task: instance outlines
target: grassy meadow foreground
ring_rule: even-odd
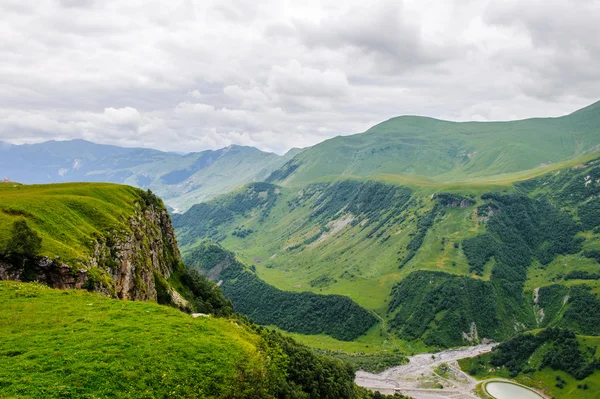
[[[369,398],[373,395],[353,384],[353,368],[338,361],[314,355],[310,350],[279,334],[234,318],[200,317],[195,319],[177,309],[146,302],[120,301],[84,291],[59,291],[37,284],[0,281],[0,337],[0,397],[22,398],[259,398]]]
[[[0,371],[0,396],[5,397],[156,397],[217,396],[221,393],[232,394],[238,389],[238,374],[258,372],[265,359],[258,346],[260,340],[246,328],[226,319],[206,318],[195,319],[175,309],[150,303],[117,301],[100,295],[81,291],[58,291],[40,285],[8,282],[0,282],[0,296],[3,305],[0,314]],[[239,368],[247,364],[246,372]]]

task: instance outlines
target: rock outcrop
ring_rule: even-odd
[[[46,256],[24,261],[19,261],[19,265],[7,260],[0,259],[0,280],[29,281],[36,281],[58,289],[79,289],[84,288],[87,281],[88,270],[84,268],[78,269],[74,269],[70,266],[63,263],[58,259],[52,259]]]
[[[37,281],[55,288],[66,289],[78,289],[85,288],[111,296],[130,300],[155,301],[157,297],[155,277],[169,278],[174,268],[181,260],[174,230],[167,210],[160,206],[137,203],[135,211],[126,224],[130,229],[119,231],[111,231],[104,235],[95,237],[91,242],[91,253],[88,259],[81,259],[73,264],[65,264],[59,258],[39,257],[16,263],[0,259],[0,279],[22,281]]]

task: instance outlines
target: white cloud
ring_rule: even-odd
[[[253,87],[246,89],[241,88],[239,85],[229,85],[224,88],[223,92],[228,96],[240,102],[242,107],[247,108],[254,108],[266,106],[270,101],[266,94],[263,91],[256,87]]]
[[[106,119],[108,123],[120,126],[130,127],[131,128],[137,130],[141,122],[141,117],[139,113],[135,108],[127,107],[117,109],[111,107],[105,108],[103,114]]]
[[[269,76],[268,81],[269,90],[280,95],[287,95],[297,97],[324,97],[333,98],[342,96],[348,93],[349,85],[346,77],[344,73],[338,70],[327,69],[323,71],[307,67],[303,67],[297,60],[291,60],[289,64],[283,67],[277,65],[273,67]]]
[[[283,152],[292,147],[311,145],[335,135],[361,132],[373,124],[400,114],[418,114],[458,120],[505,119],[564,114],[599,99],[600,85],[596,69],[600,59],[600,4],[593,0],[573,2],[420,0],[360,2],[354,0],[347,2],[309,0],[304,2],[276,1],[127,0],[115,2],[88,0],[39,0],[34,8],[14,0],[0,0],[0,37],[0,140],[16,143],[58,139],[81,138],[104,143],[149,146],[164,150],[193,151],[235,144],[255,145],[262,149]]]
[[[215,109],[213,105],[208,104],[187,102],[182,102],[176,106],[175,110],[176,114],[187,115],[206,114],[211,112]]]

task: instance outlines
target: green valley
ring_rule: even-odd
[[[599,185],[597,158],[589,157],[578,163],[568,164],[549,173],[502,187],[458,184],[449,189],[446,185],[435,186],[399,185],[360,179],[313,183],[300,188],[257,183],[210,202],[194,206],[185,215],[176,215],[174,222],[186,260],[209,240],[237,254],[249,273],[282,290],[346,296],[365,309],[374,311],[382,319],[371,342],[378,346],[390,338],[406,342],[421,341],[432,347],[449,347],[478,341],[484,338],[505,339],[520,331],[548,325],[567,325],[579,314],[586,314],[592,319],[580,322],[580,333],[597,334],[589,326],[598,321],[590,310],[598,303],[598,285],[593,273],[598,272],[598,264],[593,255],[598,246],[594,205]],[[566,287],[584,283],[589,291],[577,289],[561,312],[554,314],[548,311],[543,319],[539,318],[540,305],[533,300],[546,301],[546,287],[553,283]],[[562,275],[551,275],[560,263]],[[588,294],[587,301],[575,300]],[[244,290],[237,279],[237,291]]]
[[[491,180],[489,184],[478,182],[422,184],[391,179],[329,178],[301,186],[255,183],[209,202],[193,206],[187,213],[173,217],[184,260],[223,286],[235,309],[254,318],[257,322],[278,327],[319,352],[347,360],[371,372],[403,362],[402,358],[394,359],[393,354],[405,355],[490,341],[509,341],[523,332],[549,327],[567,328],[592,340],[600,334],[600,290],[599,279],[600,223],[597,202],[600,191],[600,160],[596,154],[530,172]],[[321,311],[320,329],[300,328],[277,316],[277,305],[286,306],[287,315],[301,314],[300,323],[308,323],[305,315],[287,307],[284,293],[300,295],[345,296],[359,307],[376,315],[378,322],[362,334],[342,336],[325,326],[338,319],[335,305],[329,305],[334,315]],[[481,378],[511,378],[554,395],[557,391],[551,380],[557,376],[570,387],[567,396],[576,394],[589,395],[595,390],[584,390],[584,386],[593,387],[600,372],[592,365],[584,383],[562,371],[547,371],[546,362],[539,370],[522,377],[505,373],[482,374]],[[206,257],[207,252],[227,254],[228,263]],[[356,317],[347,310],[346,319],[351,323]],[[268,296],[272,290],[280,290],[277,297]],[[227,265],[236,264],[234,274]]]
[[[293,292],[283,291],[267,284],[236,260],[234,255],[213,244],[205,244],[195,248],[183,259],[188,265],[197,269],[214,280],[222,280],[222,288],[225,295],[232,300],[236,310],[248,316],[257,323],[264,325],[277,325],[285,330],[309,334],[318,334],[323,333],[344,341],[356,339],[370,329],[378,321],[375,316],[358,306],[348,298],[340,295],[322,295],[306,292]]]

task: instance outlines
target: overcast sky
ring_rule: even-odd
[[[0,140],[22,143],[79,138],[102,143],[180,151],[197,151],[235,144],[248,145],[280,153],[292,147],[305,147],[337,135],[356,133],[393,116],[415,114],[451,120],[501,120],[566,114],[600,99],[600,1],[489,1],[475,0],[347,1],[125,0],[0,0]]]

